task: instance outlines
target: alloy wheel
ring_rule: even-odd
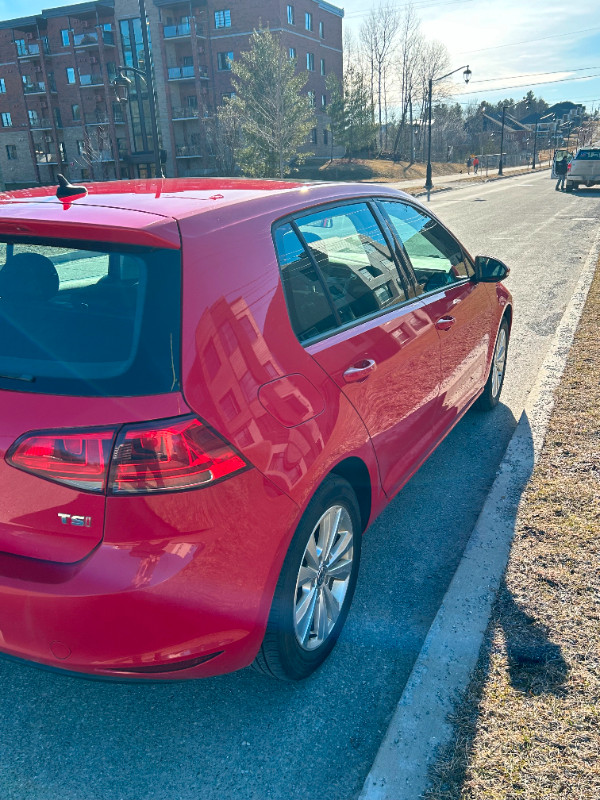
[[[494,353],[492,368],[492,395],[495,399],[497,397],[501,388],[506,363],[507,337],[505,329],[503,325],[500,329]]]

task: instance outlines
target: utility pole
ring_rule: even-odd
[[[498,170],[498,174],[499,176],[503,175],[503,142],[504,134],[505,116],[506,106],[503,106],[502,111],[501,136],[500,150],[500,154]]]
[[[536,169],[537,144],[538,130],[538,122],[536,122],[535,129],[533,149],[533,157],[532,170]]]

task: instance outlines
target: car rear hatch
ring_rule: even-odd
[[[51,211],[34,209],[10,206],[0,220],[0,552],[65,563],[80,561],[99,544],[103,536],[108,470],[116,437],[124,424],[171,417],[189,412],[180,393],[181,266],[176,223],[168,219],[168,236],[161,239],[156,230],[162,219],[139,213],[137,230],[124,227],[98,229],[98,225],[72,225],[66,238],[53,238]],[[94,217],[90,207],[79,212],[83,220]],[[155,229],[144,238],[143,227],[152,222]],[[135,218],[134,212],[127,211],[128,226]]]
[[[591,148],[580,150],[575,157],[571,164],[570,176],[585,181],[600,181],[600,148]]]

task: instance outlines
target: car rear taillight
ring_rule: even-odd
[[[178,491],[209,485],[248,468],[248,464],[230,445],[194,417],[180,417],[110,429],[35,432],[22,437],[11,447],[6,456],[7,462],[17,468],[51,481],[94,493],[133,494]]]
[[[126,426],[119,432],[115,446],[108,484],[108,494],[148,493],[185,490],[210,484],[246,469],[249,465],[231,446],[195,418],[186,417],[136,425]]]

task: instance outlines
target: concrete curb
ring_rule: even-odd
[[[547,171],[551,167],[538,167],[535,171],[531,170],[524,172],[516,172],[512,174],[504,174],[500,176],[497,175],[488,177],[481,181],[475,181],[469,178],[465,178],[453,181],[439,189],[434,189],[431,194],[437,194],[466,186],[470,186],[485,185],[491,182],[501,181],[516,177],[521,177],[531,175],[533,176],[543,171]],[[412,195],[414,197],[421,197],[427,195],[427,191],[424,190]],[[400,187],[399,190],[406,191]]]
[[[508,561],[520,498],[541,451],[554,402],[553,396],[562,376],[600,254],[600,230],[590,250],[574,293],[564,313],[546,357],[540,369],[491,489],[467,545],[463,556],[425,640],[358,800],[420,800],[428,785],[428,771],[434,762],[439,747],[450,741],[453,730],[447,718],[461,692],[465,690],[478,658],[495,597]]]

